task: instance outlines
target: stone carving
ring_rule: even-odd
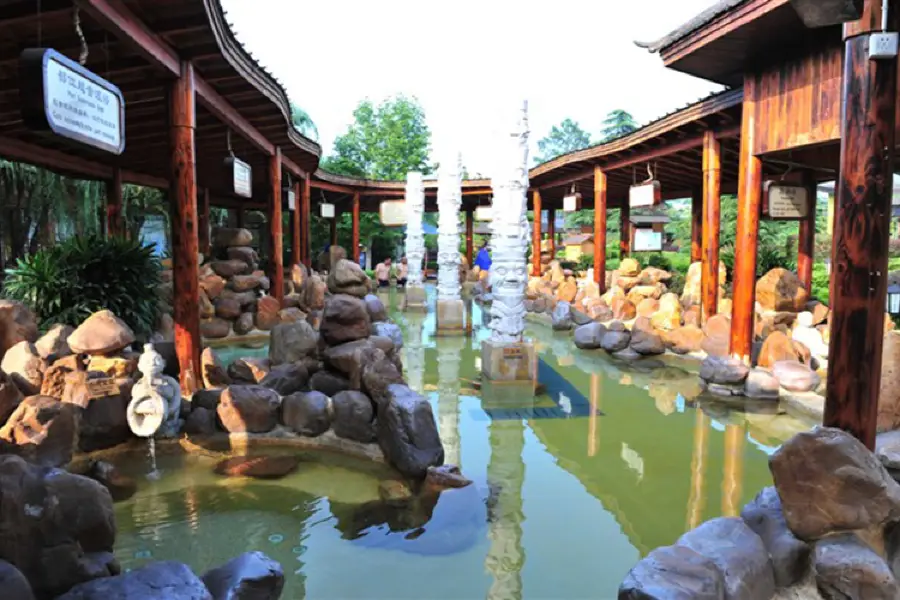
[[[464,338],[447,337],[442,345],[438,350],[438,397],[437,406],[439,431],[445,453],[445,462],[454,465],[460,466],[459,404],[460,392],[460,369],[464,343]]]
[[[425,254],[424,235],[422,224],[422,218],[424,211],[424,186],[421,172],[410,172],[407,174],[406,195],[407,227],[406,232],[406,253],[408,260],[408,271],[407,286],[423,286],[422,268]]]
[[[438,300],[459,300],[460,296],[459,268],[460,264],[459,243],[459,210],[461,202],[461,159],[457,152],[452,159],[441,165],[439,176],[437,202],[439,211],[438,232]]]
[[[499,168],[492,178],[492,205],[491,238],[492,266],[490,272],[490,280],[493,297],[490,326],[492,331],[491,340],[498,342],[521,342],[525,324],[525,289],[527,281],[526,253],[529,235],[527,216],[528,160],[528,135],[527,102],[523,102],[517,123],[503,140],[498,152]]]
[[[177,380],[162,373],[167,363],[150,343],[144,345],[144,350],[138,362],[138,368],[143,376],[132,388],[132,399],[127,408],[127,419],[129,427],[134,434],[141,437],[150,437],[159,433],[167,437],[175,435],[179,427],[179,416],[181,404],[181,390]]]

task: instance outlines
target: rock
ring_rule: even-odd
[[[249,275],[235,275],[229,280],[228,285],[230,288],[237,292],[243,292],[255,290],[260,287],[262,277],[251,274]]]
[[[223,319],[230,320],[235,320],[241,315],[242,308],[240,303],[237,299],[231,298],[220,298],[214,303],[215,307],[215,315]]]
[[[658,283],[665,283],[670,281],[672,277],[672,274],[662,269],[654,267],[647,267],[642,270],[639,276],[643,285],[654,285]]]
[[[244,228],[234,228],[218,227],[213,232],[213,246],[217,248],[229,248],[239,246],[250,246],[252,242],[252,233],[248,230]]]
[[[362,360],[363,365],[361,389],[377,404],[381,405],[387,395],[387,388],[392,384],[404,384],[402,375],[396,363],[390,359],[379,349],[367,350]]]
[[[329,398],[321,392],[313,391],[307,393],[299,392],[286,396],[282,403],[282,422],[295,432],[305,436],[314,437],[325,433],[331,427],[331,418],[329,414]]]
[[[300,307],[307,312],[315,310],[323,310],[325,302],[325,296],[327,289],[326,283],[317,275],[313,274],[305,282],[301,291],[302,302]]]
[[[807,574],[811,549],[808,544],[796,538],[791,532],[783,515],[780,498],[774,487],[769,486],[765,488],[748,504],[742,510],[741,517],[747,525],[760,537],[768,552],[772,562],[776,587],[781,588],[797,584]]]
[[[892,430],[900,427],[900,333],[890,332],[885,334],[882,355],[882,367],[878,405],[877,428],[879,432]]]
[[[22,341],[35,342],[38,338],[38,328],[34,314],[21,302],[5,299],[0,299],[0,359],[5,354],[7,350]]]
[[[387,387],[385,395],[386,401],[379,405],[377,421],[378,442],[388,461],[404,475],[412,478],[421,479],[425,477],[428,467],[443,464],[444,452],[430,403],[426,399],[403,384],[392,384]]]
[[[359,298],[363,298],[369,293],[369,281],[368,277],[359,265],[352,261],[344,259],[340,259],[336,263],[328,276],[327,282],[328,290],[333,294],[346,294]]]
[[[337,394],[332,398],[332,402],[334,415],[333,430],[339,437],[365,443],[371,443],[376,439],[375,422],[375,415],[373,402],[364,393],[356,391],[344,391]]]
[[[745,381],[744,394],[748,397],[758,399],[778,399],[780,394],[780,385],[778,379],[768,371],[756,368],[750,370]]]
[[[618,352],[628,347],[631,339],[631,333],[628,331],[616,331],[609,329],[604,335],[601,341],[601,348],[610,353]]]
[[[216,433],[217,430],[216,411],[207,408],[196,406],[190,413],[185,420],[184,427],[184,431],[189,434],[200,435],[210,435]]]
[[[721,384],[725,385],[732,384],[743,384],[749,373],[749,368],[743,363],[736,359],[710,356],[703,361],[699,375],[704,380],[711,383]]]
[[[117,378],[130,378],[138,372],[138,356],[132,355],[127,357],[115,356],[110,357],[98,355],[94,355],[89,357],[86,369],[93,372],[101,373],[108,377]]]
[[[763,342],[757,363],[759,367],[771,368],[776,362],[783,361],[792,361],[801,362],[801,356],[795,348],[791,339],[787,334],[780,331],[772,331]]]
[[[76,372],[66,375],[66,384],[62,399],[63,403],[73,405],[81,408],[77,435],[78,447],[81,451],[86,452],[112,447],[126,441],[131,435],[127,419],[127,406],[129,402],[133,380],[128,377],[112,380],[113,391],[107,395],[97,396],[92,393],[90,382],[106,378],[95,372]]]
[[[636,259],[628,257],[625,257],[620,263],[618,271],[621,276],[632,277],[636,277],[640,275],[641,271],[640,265]]]
[[[218,275],[211,274],[201,278],[199,284],[201,289],[206,295],[209,300],[213,300],[217,299],[226,287],[226,280]]]
[[[299,290],[309,277],[309,272],[306,266],[302,264],[295,264],[291,266],[291,280],[296,290]]]
[[[114,577],[106,577],[77,585],[56,600],[154,600],[164,598],[168,600],[214,600],[205,585],[185,564],[173,561],[152,562],[145,566]]]
[[[274,391],[260,385],[231,385],[223,392],[217,410],[218,417],[224,429],[230,433],[265,433],[272,430],[277,423],[277,416],[281,403],[281,397]]]
[[[581,349],[596,349],[601,348],[602,340],[606,332],[606,327],[599,323],[590,323],[579,327],[575,329],[573,338],[575,346]]]
[[[15,446],[15,453],[38,465],[58,467],[69,463],[77,442],[77,430],[75,409],[72,405],[63,403],[58,399],[45,396],[31,396],[25,398],[15,409],[0,430],[0,439]]]
[[[226,253],[228,260],[243,260],[251,269],[255,269],[259,262],[259,257],[256,251],[251,246],[232,246],[227,248]]]
[[[232,380],[219,360],[218,356],[213,348],[207,346],[201,354],[201,367],[203,378],[204,387],[211,388],[223,387],[231,384]]]
[[[764,275],[756,284],[756,300],[764,310],[799,312],[804,310],[809,298],[807,290],[797,275],[783,268],[774,268]]]
[[[820,376],[808,366],[794,361],[780,361],[773,364],[772,369],[772,373],[778,380],[781,386],[790,391],[797,392],[808,392],[816,389],[821,381]]]
[[[305,366],[301,363],[287,363],[275,366],[271,370],[259,383],[264,386],[269,388],[284,396],[298,392],[305,388],[309,380],[309,373]]]
[[[109,310],[100,310],[89,317],[68,337],[68,345],[74,353],[97,354],[110,354],[118,352],[131,345],[135,340],[135,336],[131,328]]]
[[[815,326],[826,323],[830,316],[830,310],[828,306],[818,301],[811,301],[806,305],[806,310],[810,312],[812,316],[812,325]]]
[[[685,325],[685,326],[669,332],[666,334],[665,339],[667,345],[674,353],[682,355],[694,352],[699,352],[706,337],[702,330],[695,326],[691,325]]]
[[[725,598],[736,600],[768,600],[775,594],[775,584],[773,567],[767,550],[759,536],[738,517],[719,517],[706,522],[681,536],[676,545],[686,547],[712,560],[724,576],[725,582]]]
[[[281,323],[272,328],[269,349],[269,359],[272,366],[287,363],[295,363],[306,357],[316,355],[319,336],[309,323],[304,320],[292,323]]]
[[[392,339],[384,336],[373,335],[368,338],[368,342],[374,347],[380,349],[383,353],[390,358],[396,355],[396,347]]]
[[[231,332],[231,322],[220,318],[212,318],[210,319],[202,319],[200,325],[200,332],[202,337],[209,339],[221,339],[227,337]]]
[[[588,315],[596,322],[606,322],[613,319],[613,312],[606,303],[601,300],[591,303],[588,307]]]
[[[376,294],[367,294],[364,299],[371,322],[387,321],[387,311],[381,299]]]
[[[651,318],[651,322],[654,328],[665,331],[671,331],[681,327],[682,319],[682,307],[679,299],[677,295],[673,293],[665,293],[660,299],[660,304],[659,309]]]
[[[618,297],[613,299],[611,306],[614,319],[622,321],[628,321],[635,318],[637,313],[635,305],[627,299]]]
[[[46,364],[40,357],[34,343],[22,341],[8,349],[0,364],[0,370],[7,374],[25,395],[34,395],[40,392]]]
[[[300,457],[292,455],[264,455],[260,456],[237,456],[225,459],[216,464],[213,470],[215,474],[231,477],[246,477],[258,479],[279,479],[295,471],[300,463]]]
[[[444,464],[444,465],[428,467],[426,475],[425,485],[429,490],[440,491],[446,489],[456,489],[466,487],[472,484],[471,480],[463,476],[458,466],[450,464]]]
[[[686,309],[682,313],[682,318],[684,326],[694,326],[699,328],[701,325],[701,311],[699,306],[694,305]]]
[[[642,355],[638,353],[629,346],[621,350],[612,353],[612,356],[617,359],[623,361],[631,361],[638,360]]]
[[[563,302],[570,303],[574,302],[578,290],[577,283],[573,280],[565,280],[559,287],[556,292],[556,297],[558,301]]]
[[[875,456],[859,440],[839,429],[818,427],[812,431],[799,433],[787,441],[770,458],[770,469],[781,500],[785,518],[791,530],[798,538],[809,541],[818,539],[830,534],[881,526],[900,517],[900,486],[890,476]]]
[[[21,391],[9,375],[0,370],[0,428],[5,423],[19,405],[24,397]]]
[[[645,298],[639,302],[636,307],[636,313],[638,317],[645,317],[649,318],[659,311],[660,303],[658,299],[649,298]]]
[[[703,330],[706,336],[701,345],[701,349],[711,356],[722,357],[727,357],[730,355],[729,350],[731,320],[728,316],[721,314],[717,314],[707,319],[703,326]]]
[[[233,330],[236,335],[247,335],[254,329],[255,325],[254,313],[244,312],[237,318],[233,324]]]
[[[361,298],[339,293],[326,298],[325,306],[319,331],[326,344],[332,346],[368,337],[371,329],[371,324],[365,302]]]
[[[630,346],[633,350],[642,355],[656,355],[663,354],[666,349],[665,343],[660,335],[655,332],[651,324],[650,320],[645,317],[641,317],[636,320],[632,328]]]
[[[571,315],[571,307],[568,301],[559,301],[553,311],[551,316],[552,318],[552,329],[555,331],[569,331],[573,326]]]
[[[245,553],[231,560],[226,564],[206,572],[201,579],[215,600],[279,600],[284,584],[284,575],[280,564],[259,551]]]
[[[56,359],[64,357],[72,353],[68,343],[68,337],[74,332],[74,328],[68,325],[57,324],[53,326],[35,343],[35,347],[40,357],[44,360]]]
[[[250,312],[253,312],[254,307],[257,305],[257,297],[256,293],[251,291],[243,292],[236,292],[230,289],[226,289],[221,292],[220,298],[225,299],[233,299],[239,302],[243,310]]]
[[[725,597],[725,578],[714,561],[684,546],[675,545],[660,547],[652,551],[634,567],[629,571],[619,589],[618,596],[619,600],[721,600]]]
[[[280,304],[277,299],[271,296],[263,296],[257,300],[257,311],[255,317],[255,323],[257,328],[263,331],[268,331],[275,327],[280,322],[278,313],[281,308]]]
[[[588,324],[593,323],[593,319],[588,315],[580,310],[572,308],[571,313],[571,318],[575,327],[580,326]]]
[[[221,260],[213,261],[209,264],[215,273],[215,274],[228,280],[238,275],[248,273],[251,269],[247,263],[241,260],[231,259],[229,260]]]
[[[234,381],[241,381],[249,383],[257,383],[261,382],[271,369],[271,365],[269,359],[249,358],[241,358],[234,361],[228,368],[228,374]]]
[[[309,386],[311,390],[320,392],[332,398],[338,393],[351,389],[350,381],[346,378],[330,371],[320,370],[312,375],[309,382]]]
[[[114,502],[124,501],[133,496],[137,489],[137,484],[135,480],[119,472],[115,466],[102,460],[91,460],[85,475],[86,476],[102,485],[106,488]]]
[[[393,342],[396,350],[400,350],[403,346],[403,342],[402,331],[399,326],[393,323],[383,322],[375,322],[372,326],[372,335],[375,335],[390,338]]]
[[[278,313],[278,317],[279,323],[292,323],[301,321],[306,322],[307,315],[298,308],[283,308]]]
[[[823,597],[833,599],[895,600],[900,597],[900,585],[886,562],[880,555],[854,535],[847,534],[828,538],[815,543],[814,568],[816,584]]]
[[[285,308],[300,308],[302,299],[300,295],[296,293],[291,294],[286,294],[282,301],[282,306]]]
[[[216,410],[220,401],[223,389],[202,389],[195,391],[191,401],[195,411],[199,407],[205,408],[214,411]]]
[[[3,590],[4,598],[10,600],[36,600],[31,587],[25,576],[12,564],[4,560],[0,560],[0,590]]]
[[[373,358],[370,352],[375,347],[367,337],[328,348],[323,353],[324,363],[335,371],[347,376],[353,389],[360,389],[362,372],[365,360]]]

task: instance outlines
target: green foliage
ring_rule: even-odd
[[[594,262],[593,255],[589,254],[582,254],[579,258],[577,262],[577,270],[582,271],[586,271],[594,266]]]
[[[661,252],[649,254],[646,259],[641,261],[646,267],[653,267],[667,271],[672,271],[673,269],[671,260]]]
[[[314,122],[308,113],[298,105],[291,103],[290,106],[292,123],[295,129],[305,136],[312,139],[318,139],[318,130]]]
[[[128,324],[140,336],[147,337],[152,333],[159,311],[157,291],[160,285],[160,264],[152,245],[143,246],[139,241],[122,238],[108,238],[98,235],[72,237],[62,243],[42,249],[17,261],[17,266],[6,271],[4,294],[8,297],[22,301],[34,311],[43,329],[57,322],[76,326],[93,313],[102,309],[109,309]]]
[[[609,113],[602,123],[601,139],[604,143],[626,135],[638,129],[638,125],[630,113],[621,109],[616,109]]]
[[[588,147],[591,143],[590,135],[582,129],[576,121],[566,118],[558,126],[554,125],[549,134],[538,142],[538,155],[534,157],[535,164],[540,164],[561,155]]]
[[[824,263],[818,262],[813,264],[813,270],[811,290],[811,294],[812,298],[816,299],[826,304],[829,304],[830,292],[830,278],[826,270]]]

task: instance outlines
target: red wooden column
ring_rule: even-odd
[[[601,294],[606,292],[606,250],[607,228],[607,175],[598,167],[594,167],[594,174],[594,280],[599,287]]]
[[[831,290],[831,332],[826,397],[823,425],[844,428],[873,450],[875,439],[883,347],[889,235],[894,164],[897,60],[867,60],[867,33],[876,27],[882,4],[876,0],[866,0],[865,11],[874,17],[844,26],[845,47],[842,91],[841,140],[841,160],[836,195],[836,211],[832,255],[833,264]],[[900,1],[891,0],[889,30],[895,30]]]
[[[465,224],[466,230],[465,234],[466,246],[466,258],[468,267],[471,269],[473,265],[474,237],[474,209],[467,209],[465,212]]]
[[[175,325],[175,347],[180,369],[180,382],[183,394],[189,395],[202,386],[200,361],[201,345],[199,308],[197,193],[194,138],[196,125],[194,75],[193,65],[186,61],[181,63],[181,75],[172,85],[170,96],[170,128],[171,162],[170,197],[172,221],[172,247],[174,290],[173,299],[173,318]]]
[[[353,261],[359,264],[360,252],[359,248],[360,242],[360,197],[359,193],[354,193],[352,207],[352,253]]]
[[[630,214],[630,208],[629,199],[626,197],[623,202],[620,212],[620,259],[630,256],[631,231]]]
[[[811,292],[816,226],[816,205],[817,183],[812,172],[805,172],[803,176],[803,182],[807,189],[809,201],[809,212],[806,218],[800,221],[799,226],[797,268],[799,277],[807,291]]]
[[[691,217],[691,263],[697,262],[702,260],[702,241],[704,196],[703,195],[703,188],[697,189],[692,190]]]
[[[536,189],[533,192],[533,217],[532,240],[532,276],[542,276],[541,263],[541,218],[542,212],[540,191]]]
[[[276,147],[274,155],[269,158],[270,205],[269,210],[270,240],[270,255],[269,260],[271,285],[270,294],[280,302],[283,302],[284,290],[283,243],[283,221],[281,180],[282,176],[281,153],[280,148]]]
[[[302,260],[301,239],[302,239],[301,218],[301,185],[299,180],[294,183],[294,208],[292,212],[292,254],[291,256],[293,264],[300,264]]]
[[[550,250],[551,260],[556,260],[556,240],[555,217],[555,209],[551,208],[547,210],[548,216],[548,235],[550,243]]]
[[[701,227],[693,226],[702,231],[701,252],[701,315],[704,320],[716,315],[718,307],[719,275],[720,217],[721,150],[719,142],[712,131],[705,131],[703,141],[703,185],[702,196]],[[692,210],[692,217],[697,218]],[[693,258],[693,242],[692,244],[692,262]]]
[[[749,364],[754,333],[756,269],[762,183],[762,162],[753,152],[756,131],[755,110],[756,85],[751,77],[746,77],[744,86],[745,94],[743,109],[740,143],[738,201],[733,282],[733,302],[730,345],[730,354]]]
[[[199,213],[198,227],[199,252],[206,257],[209,256],[210,250],[210,197],[209,188],[203,189],[202,200]]]
[[[300,199],[301,237],[302,235],[301,251],[302,259],[307,268],[311,268],[312,264],[311,258],[310,239],[310,198],[311,194],[310,183],[310,175],[303,180]]]
[[[106,184],[106,196],[107,202],[106,221],[107,219],[106,227],[107,237],[119,236],[123,235],[122,211],[122,203],[123,199],[121,170],[116,166],[113,170],[113,177]]]

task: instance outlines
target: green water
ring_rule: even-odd
[[[263,550],[283,565],[287,581],[283,598],[612,598],[628,568],[656,546],[673,543],[682,532],[708,518],[735,513],[770,481],[766,458],[782,440],[807,426],[785,415],[738,412],[698,397],[696,376],[677,368],[616,364],[602,352],[579,352],[568,337],[536,324],[527,333],[536,343],[542,362],[538,372],[547,392],[539,397],[477,389],[480,341],[488,335],[479,307],[469,308],[474,327],[472,338],[434,337],[434,316],[398,313],[399,297],[394,291],[381,295],[405,333],[403,360],[409,384],[432,401],[449,461],[458,463],[475,485],[442,493],[436,505],[418,499],[410,506],[389,506],[379,501],[378,485],[391,474],[366,463],[330,455],[304,455],[298,472],[278,481],[231,480],[211,474],[216,457],[160,455],[161,479],[147,481],[145,456],[122,457],[120,466],[141,480],[137,495],[117,505],[119,558],[126,568],[161,559],[183,560],[200,572],[248,549]]]

